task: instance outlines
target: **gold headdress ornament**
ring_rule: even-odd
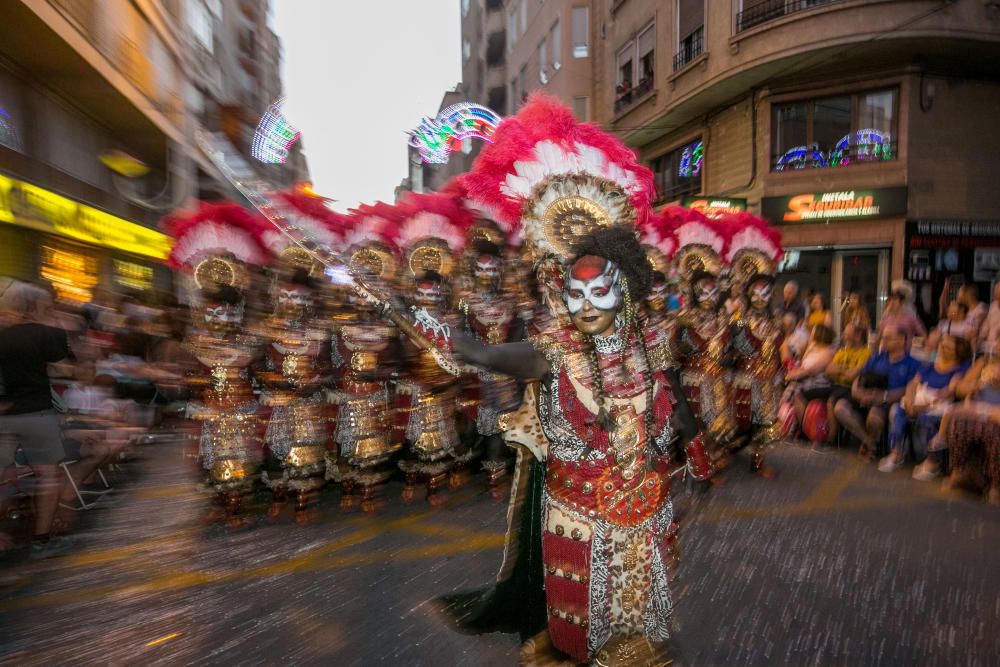
[[[674,258],[679,275],[688,284],[700,274],[709,274],[715,277],[719,277],[723,269],[722,254],[725,242],[720,226],[714,219],[709,219],[695,211],[690,211],[685,221],[676,228],[676,234],[678,249]]]
[[[399,206],[399,222],[396,241],[405,253],[407,267],[413,279],[428,271],[433,271],[446,278],[450,278],[454,270],[457,255],[464,249],[467,239],[466,233],[472,222],[472,216],[455,197],[449,194],[410,194]]]
[[[396,214],[395,207],[380,202],[373,205],[363,205],[352,211],[343,234],[343,243],[348,252],[348,265],[351,271],[357,275],[372,275],[382,280],[392,282],[397,278],[399,269],[396,249],[394,241],[394,224],[393,219]]]

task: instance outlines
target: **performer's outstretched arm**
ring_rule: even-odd
[[[451,331],[452,350],[468,363],[524,380],[541,379],[549,372],[549,364],[543,355],[536,351],[531,343],[521,342],[492,345],[484,344],[459,331]]]

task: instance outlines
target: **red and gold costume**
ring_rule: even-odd
[[[248,265],[262,265],[268,257],[260,240],[265,228],[262,221],[235,204],[202,204],[195,213],[170,216],[164,225],[175,238],[170,258],[171,265],[182,271],[182,276],[192,281],[192,297],[198,305],[186,342],[200,369],[187,378],[194,394],[187,406],[187,416],[200,424],[199,457],[220,505],[225,507],[230,527],[237,528],[246,523],[238,514],[244,498],[252,489],[261,462],[261,447],[258,431],[258,405],[251,383],[250,367],[259,353],[259,340],[245,333],[243,297],[238,288],[249,286]]]

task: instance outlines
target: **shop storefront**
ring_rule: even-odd
[[[684,197],[681,201],[681,206],[700,211],[708,217],[729,213],[738,213],[747,210],[747,200],[742,198],[737,198],[706,195],[701,196],[690,196]]]
[[[812,192],[762,198],[761,213],[781,230],[786,248],[786,256],[780,268],[779,284],[795,279],[804,293],[820,293],[833,312],[835,328],[840,331],[840,313],[848,295],[857,292],[867,306],[873,323],[881,316],[891,283],[895,248],[902,249],[903,225],[907,208],[907,191],[905,187],[842,190],[833,192]]]
[[[931,322],[940,319],[939,299],[946,284],[950,287],[948,298],[954,298],[960,285],[971,282],[978,285],[981,299],[989,302],[994,285],[1000,277],[1000,220],[914,220],[906,222],[906,276],[916,287],[918,308]]]
[[[0,274],[27,280],[41,279],[51,283],[58,298],[80,302],[89,301],[96,287],[103,286],[134,291],[167,290],[171,289],[171,274],[164,264],[170,248],[169,237],[152,229],[109,214],[29,183],[0,175]]]

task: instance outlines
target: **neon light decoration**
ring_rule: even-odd
[[[290,148],[301,137],[301,132],[296,128],[283,116],[282,109],[285,99],[281,97],[269,107],[257,125],[251,150],[252,157],[260,162],[268,164],[283,164],[287,161]]]
[[[423,117],[417,128],[410,133],[409,145],[416,148],[424,162],[434,164],[446,164],[452,151],[460,150],[464,139],[477,138],[492,144],[492,136],[501,119],[494,111],[481,105],[470,103],[458,103],[443,109],[434,119]]]
[[[9,113],[2,107],[0,107],[0,145],[4,145],[18,151],[22,150],[21,142]]]
[[[687,146],[683,149],[678,171],[678,175],[683,178],[699,177],[703,162],[703,141],[700,140]]]
[[[853,139],[850,133],[843,136],[829,153],[821,152],[816,145],[794,147],[779,158],[775,166],[775,171],[781,171],[795,169],[843,166],[851,163],[852,159],[858,162],[867,162],[889,160],[893,158],[890,134],[876,129],[867,128],[855,131]]]

